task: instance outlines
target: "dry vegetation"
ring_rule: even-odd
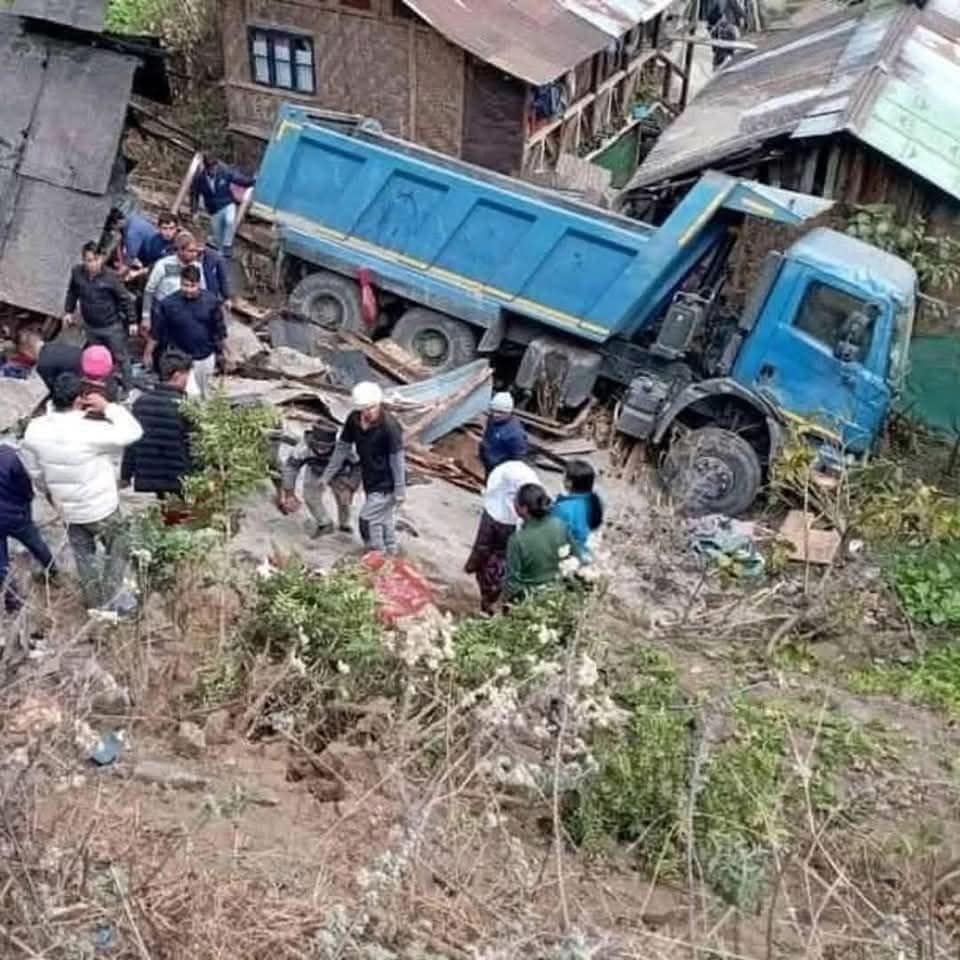
[[[368,579],[352,566],[319,577],[294,558],[276,558],[270,569],[232,551],[223,526],[185,537],[141,521],[139,563],[148,602],[138,624],[76,627],[77,600],[69,586],[36,597],[10,632],[16,642],[42,626],[46,645],[25,660],[8,644],[2,700],[0,922],[3,956],[163,958],[535,957],[950,957],[957,836],[955,659],[949,640],[904,591],[896,563],[922,556],[931,538],[953,543],[954,500],[860,477],[843,495],[844,512],[868,546],[826,569],[782,565],[773,541],[763,540],[768,574],[757,580],[705,565],[690,549],[685,524],[649,492],[649,506],[613,519],[591,589],[564,587],[493,621],[429,614],[394,630],[382,626]],[[92,743],[122,730],[120,758],[99,768],[89,758]],[[239,429],[208,423],[208,461],[215,464]],[[799,454],[778,477],[781,488],[802,480]],[[267,505],[258,493],[247,511]]]

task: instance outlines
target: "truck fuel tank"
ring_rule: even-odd
[[[671,393],[671,381],[646,375],[641,375],[631,381],[618,419],[615,425],[617,430],[641,440],[649,439],[655,430],[658,416],[667,403]]]

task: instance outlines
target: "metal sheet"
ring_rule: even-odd
[[[386,402],[395,405],[395,411],[409,430],[427,414],[431,418],[428,424],[413,434],[419,441],[428,445],[476,418],[489,409],[492,392],[492,372],[487,360],[479,359],[456,369],[419,382],[390,388],[385,393]],[[405,415],[404,410],[409,407],[414,408]]]
[[[725,158],[740,155],[775,137],[790,134],[805,117],[815,113],[826,88],[836,80],[835,69],[857,27],[859,15],[844,11],[773,40],[754,53],[738,58],[714,76],[684,112],[666,129],[625,190],[635,190],[654,183],[694,172]]]
[[[29,128],[44,79],[45,43],[21,34],[19,18],[0,14],[0,124],[0,168],[15,169],[19,161],[25,141],[25,133]]]
[[[101,32],[105,25],[106,0],[14,0],[11,9],[13,13],[23,16],[71,26],[75,28],[92,32]]]
[[[621,36],[639,23],[650,19],[666,7],[671,0],[526,0],[521,4],[513,0],[403,0],[409,7],[448,39],[505,72],[537,85],[551,82],[609,45],[612,39]]]
[[[618,38],[641,22],[645,22],[669,4],[671,0],[659,4],[654,0],[556,0],[559,4],[572,13],[595,26],[612,37]]]
[[[713,79],[685,112],[667,129],[626,190],[636,189],[705,167],[788,133],[797,138],[823,137],[845,130],[960,200],[960,113],[955,92],[960,86],[960,0],[933,0],[923,9],[898,7],[840,15],[807,26],[777,44],[740,59]]]
[[[52,48],[47,65],[45,82],[38,101],[20,168],[21,175],[59,186],[100,194],[107,190],[125,120],[127,103],[137,62],[134,58],[84,47],[51,44]]]
[[[109,196],[93,196],[53,186],[46,183],[20,178],[16,208],[0,261],[0,300],[45,314],[56,315],[61,313],[70,269],[79,260],[81,244],[99,236],[110,206]]]
[[[609,39],[606,34],[565,10],[552,0],[527,0],[522,9],[509,0],[459,0],[455,3],[445,0],[404,0],[406,4],[447,38],[487,62],[536,85],[550,82],[607,45]]]

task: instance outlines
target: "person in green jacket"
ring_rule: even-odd
[[[519,488],[516,499],[516,511],[523,522],[521,527],[510,536],[507,547],[507,570],[505,592],[507,600],[517,600],[530,589],[544,585],[556,579],[560,571],[561,560],[571,552],[572,546],[567,526],[563,520],[551,514],[552,502],[543,488],[539,484],[528,483]]]

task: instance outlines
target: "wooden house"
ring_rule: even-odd
[[[670,0],[529,0],[521,5],[509,0],[487,0],[473,6],[447,0],[223,0],[223,51],[230,127],[244,147],[244,158],[252,164],[269,133],[278,103],[286,100],[376,118],[386,131],[449,154],[507,173],[554,170],[562,153],[591,160],[632,129],[653,100],[675,105],[684,87],[680,50],[673,51],[669,40]]]

